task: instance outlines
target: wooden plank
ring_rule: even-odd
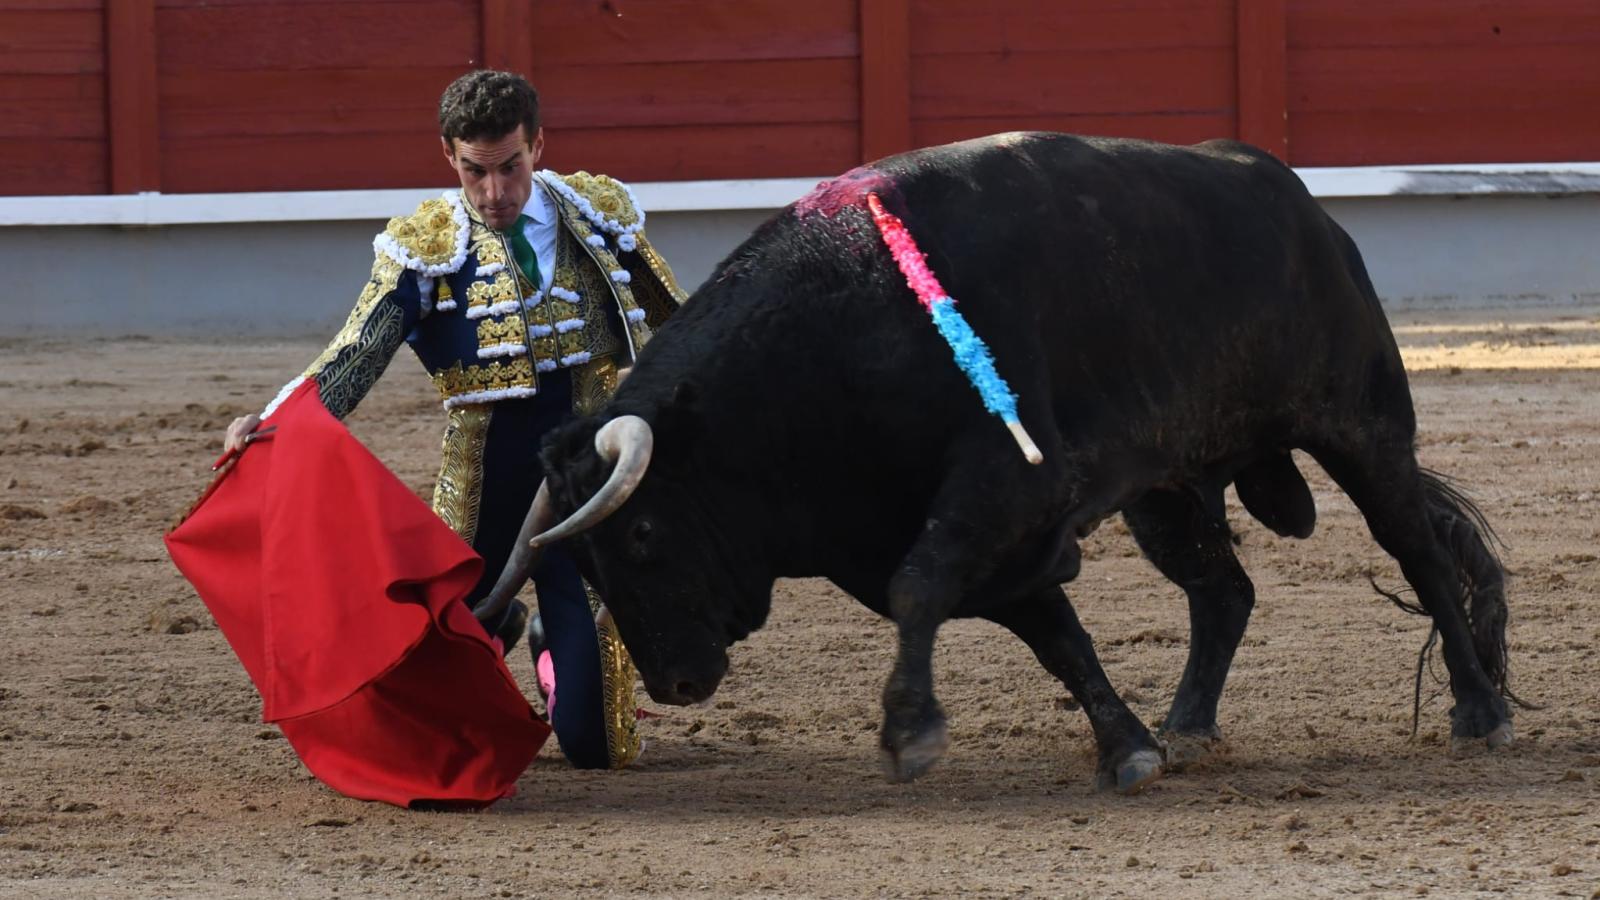
[[[1503,46],[1490,49],[1451,47],[1302,49],[1291,56],[1292,112],[1379,109],[1425,110],[1494,108],[1564,109],[1569,113],[1600,110],[1600,46],[1546,45],[1542,46]]]
[[[73,12],[86,11],[96,13],[103,12],[105,0],[0,0],[0,13],[15,12]]]
[[[481,0],[481,53],[474,62],[484,67],[529,75],[533,68],[532,17],[528,0]]]
[[[551,73],[541,87],[543,120],[551,128],[854,121],[857,107],[855,63],[840,59],[726,63],[652,64],[633,66],[573,66]],[[359,70],[219,71],[202,78],[168,75],[160,77],[163,138],[168,141],[210,136],[312,133],[345,134],[392,132],[435,123],[438,94],[460,71],[454,67],[422,66],[405,70]],[[317,113],[307,114],[306,97],[317,96]]]
[[[1450,46],[1475,49],[1520,44],[1591,44],[1600,43],[1600,4],[1590,0],[1373,0],[1298,0],[1290,8],[1288,37],[1290,48]]]
[[[290,134],[378,134],[437,127],[437,102],[442,89],[461,72],[457,67],[419,66],[409,69],[354,70],[218,71],[204,77],[165,75],[160,78],[163,141],[179,141],[202,137]],[[317,96],[317,112],[308,115],[306,97]]]
[[[1120,50],[1063,55],[1050,53],[984,53],[916,56],[912,62],[912,113],[914,120],[937,117],[957,118],[1046,116],[1060,114],[1107,114],[1232,111],[1235,101],[1234,55],[1229,48],[1188,48],[1164,50]]]
[[[679,128],[582,129],[547,133],[546,164],[563,172],[578,168],[604,172],[629,181],[760,178],[769,177],[810,177],[844,172],[860,163],[855,122],[825,124],[732,126],[714,125]]]
[[[568,171],[580,168],[608,173],[629,181],[810,176],[844,171],[857,163],[854,123],[828,124],[575,129],[548,132],[545,165]],[[209,137],[173,143],[163,158],[163,189],[168,192],[360,189],[424,187],[451,184],[454,177],[439,155],[435,128],[383,135],[294,135]]]
[[[1234,0],[1186,0],[1158,6],[1109,3],[1041,3],[1037,2],[973,3],[968,0],[915,0],[912,9],[912,44],[914,54],[954,54],[968,52],[1068,52],[1177,47],[1234,47]]]
[[[0,76],[20,73],[66,75],[102,72],[104,63],[104,25],[102,13],[98,9],[74,10],[0,10]]]
[[[76,76],[48,75],[10,75],[0,79],[0,139],[60,140],[65,139],[104,140],[106,132],[105,79],[98,73]]]
[[[455,180],[440,154],[436,124],[423,122],[409,131],[378,135],[233,135],[197,138],[170,143],[163,157],[163,190],[168,193],[288,190],[328,190],[413,187],[450,184]]]
[[[536,66],[542,71],[567,65],[605,63],[688,62],[857,57],[857,0],[739,0],[735,2],[707,2],[703,0],[613,0],[609,2],[565,0],[539,3],[535,19]]]
[[[1289,161],[1288,130],[1286,13],[1285,0],[1237,0],[1237,136],[1241,140],[1266,150],[1282,160]]]
[[[998,118],[933,118],[916,120],[912,136],[917,146],[929,146],[1016,130],[1033,131],[1057,131],[1083,135],[1099,135],[1136,138],[1182,144],[1230,136],[1234,128],[1234,118],[1229,112],[1203,113],[1107,115],[1060,115]]]
[[[157,9],[172,9],[179,10],[203,8],[224,8],[259,7],[269,4],[282,10],[285,14],[297,16],[307,11],[304,7],[370,7],[377,1],[388,7],[397,15],[408,15],[412,12],[406,6],[437,2],[437,0],[157,0]],[[479,0],[466,0],[475,8]]]
[[[113,194],[160,190],[160,152],[156,71],[157,45],[154,0],[119,0],[109,4],[106,14],[108,138],[110,165],[109,184]]]
[[[104,141],[96,139],[55,139],[51,140],[26,140],[9,142],[0,154],[0,195],[40,196],[45,195],[100,194],[107,191],[107,164]]]
[[[792,123],[854,121],[857,114],[858,67],[853,59],[777,60],[763,61],[660,63],[629,65],[576,65],[543,71],[538,81],[546,124],[560,128],[583,127],[719,124]]]
[[[1600,116],[1573,116],[1549,110],[1462,109],[1422,115],[1406,110],[1380,110],[1304,113],[1292,118],[1290,139],[1295,149],[1297,165],[1328,166],[1448,163],[1557,162],[1600,159]]]
[[[869,161],[911,149],[911,67],[910,0],[860,0],[860,161]]]
[[[161,40],[160,70],[164,75],[227,70],[271,70],[357,68],[405,68],[420,64],[466,67],[480,57],[478,0],[366,0],[360,3],[316,4],[285,8],[280,0],[237,6],[164,7],[157,16]]]

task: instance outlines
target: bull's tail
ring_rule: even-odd
[[[1423,469],[1421,473],[1429,506],[1429,514],[1435,533],[1454,559],[1461,588],[1461,598],[1476,654],[1492,684],[1508,697],[1508,651],[1506,635],[1508,608],[1505,597],[1506,571],[1495,549],[1505,547],[1477,506],[1446,478],[1435,472]]]
[[[1509,687],[1508,648],[1506,634],[1508,607],[1505,598],[1506,571],[1495,548],[1506,547],[1479,508],[1444,475],[1427,469],[1421,470],[1431,526],[1454,560],[1461,590],[1460,598],[1476,654],[1489,679],[1501,694],[1522,708],[1540,708],[1517,697]],[[1437,628],[1431,632],[1419,655],[1414,699],[1413,730],[1415,734],[1420,710],[1422,678],[1429,652],[1437,645]],[[1374,589],[1404,611],[1427,616],[1427,610],[1373,584]]]

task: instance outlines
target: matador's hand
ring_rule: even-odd
[[[224,451],[240,452],[245,446],[245,437],[255,430],[262,421],[258,415],[250,414],[235,419],[227,428],[224,441]]]

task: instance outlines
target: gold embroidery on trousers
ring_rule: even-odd
[[[622,768],[632,763],[640,754],[642,747],[637,725],[635,694],[636,670],[609,615],[596,620],[602,680],[603,715],[606,729],[610,764],[612,768]],[[572,405],[578,415],[593,415],[608,401],[618,385],[618,369],[612,358],[604,358],[573,368]],[[604,606],[596,591],[586,582],[584,586],[592,614],[599,615]]]
[[[591,416],[599,412],[617,388],[619,381],[618,368],[613,358],[607,357],[578,367],[573,370],[572,404],[574,412],[581,416]]]
[[[480,510],[485,448],[493,407],[488,404],[472,404],[451,409],[443,440],[442,461],[433,496],[433,511],[459,536],[470,545],[474,541]]]
[[[635,696],[636,670],[624,646],[614,623],[608,614],[595,622],[600,656],[603,710],[610,766],[614,769],[624,768],[639,757],[643,743],[638,732]],[[594,589],[585,582],[584,586],[593,612],[602,609],[601,602]]]

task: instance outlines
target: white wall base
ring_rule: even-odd
[[[0,291],[0,336],[231,335],[274,337],[332,334],[369,275],[371,236],[384,225],[381,217],[307,221],[221,221],[134,227],[85,223],[0,227],[0,269],[9,275]],[[1600,302],[1600,188],[1584,170],[1557,184],[1552,174],[1478,173],[1501,189],[1460,194],[1417,189],[1417,183],[1445,178],[1451,191],[1468,187],[1457,170],[1381,178],[1363,187],[1344,176],[1322,184],[1323,203],[1360,245],[1377,290],[1392,310],[1593,305]],[[760,182],[765,208],[691,208],[711,202],[691,190],[639,199],[661,204],[650,212],[648,233],[689,290],[793,192],[797,197],[811,181]],[[0,198],[13,211],[31,198]],[[1306,170],[1307,182],[1316,190],[1320,170]]]

